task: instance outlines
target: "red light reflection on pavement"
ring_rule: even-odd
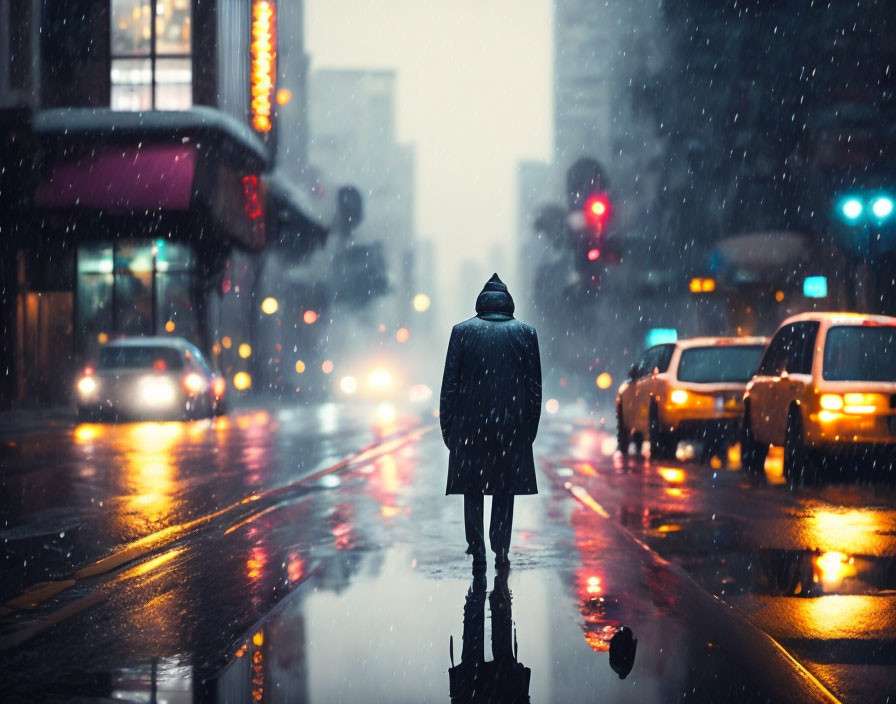
[[[351,548],[355,545],[355,541],[353,531],[353,522],[355,509],[352,503],[344,502],[337,505],[330,517],[331,533],[334,538],[334,544],[337,550],[346,550]]]
[[[575,574],[575,591],[580,613],[583,619],[582,626],[586,642],[596,652],[608,652],[610,640],[622,624],[607,616],[607,607],[613,600],[607,593],[608,586],[602,562],[599,558],[609,546],[602,531],[602,526],[593,510],[579,504],[574,510],[570,518],[581,563]]]

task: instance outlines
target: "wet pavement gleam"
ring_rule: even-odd
[[[32,567],[4,572],[3,587],[8,597],[0,621],[0,667],[7,701],[96,699],[221,702],[524,701],[525,684],[531,701],[748,701],[825,700],[822,684],[845,701],[884,701],[894,687],[893,544],[893,487],[832,486],[793,494],[780,484],[751,482],[737,472],[678,463],[657,465],[608,453],[609,433],[592,421],[547,420],[537,445],[540,495],[517,500],[510,576],[504,583],[490,566],[486,583],[472,580],[464,548],[460,497],[444,497],[446,453],[430,416],[407,416],[385,426],[346,408],[241,413],[218,425],[81,426],[5,451],[4,552],[9,566],[37,551]],[[610,666],[610,641],[622,625],[629,625],[638,641],[631,672],[624,680]],[[812,674],[789,662],[758,629],[778,639]],[[717,595],[736,607],[732,613],[708,594]],[[21,596],[21,586],[50,582]]]

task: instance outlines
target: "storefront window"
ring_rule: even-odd
[[[115,286],[114,297],[115,319],[117,332],[127,335],[152,334],[153,330],[152,304],[153,266],[153,249],[150,243],[118,243],[115,248]]]
[[[82,356],[93,357],[102,343],[119,335],[179,335],[196,342],[199,332],[195,280],[195,256],[189,246],[160,239],[81,245],[78,251],[77,310],[77,346]]]
[[[112,300],[113,281],[112,246],[107,244],[81,245],[78,251],[76,298],[77,303],[76,316],[76,332],[77,348],[82,355],[90,356],[103,340],[107,339],[113,329]]]
[[[154,109],[177,110],[189,108],[192,104],[191,24],[191,0],[112,0],[111,27],[111,86],[111,107],[118,110],[143,110]]]

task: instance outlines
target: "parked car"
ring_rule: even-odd
[[[152,419],[186,419],[220,414],[226,412],[226,384],[224,379],[215,373],[196,346],[179,337],[130,337],[109,342],[101,347],[95,364],[86,367],[76,381],[76,401],[79,419],[88,420],[105,418]]]
[[[742,464],[748,473],[761,473],[770,444],[784,447],[783,473],[791,483],[816,479],[828,455],[850,451],[870,452],[891,456],[896,450],[896,318],[852,313],[818,313],[812,312],[786,319],[773,337],[755,374],[745,389],[742,440]]]
[[[645,438],[649,439],[651,457],[661,459],[674,457],[678,442],[684,438],[703,442],[703,459],[719,453],[731,442],[736,441],[742,410],[741,402],[746,383],[757,367],[768,339],[759,337],[700,337],[651,347],[631,369],[629,380],[620,385],[616,401],[618,446],[624,454],[633,438],[638,444]]]

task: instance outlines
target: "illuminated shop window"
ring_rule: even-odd
[[[100,344],[117,335],[156,335],[173,334],[197,340],[199,333],[197,302],[202,290],[197,285],[196,258],[193,249],[188,245],[161,239],[153,240],[121,240],[111,243],[83,243],[78,249],[77,284],[77,343],[79,351],[86,356],[94,356]]]
[[[111,108],[118,110],[180,110],[192,106],[191,17],[191,0],[112,0],[111,25]]]

